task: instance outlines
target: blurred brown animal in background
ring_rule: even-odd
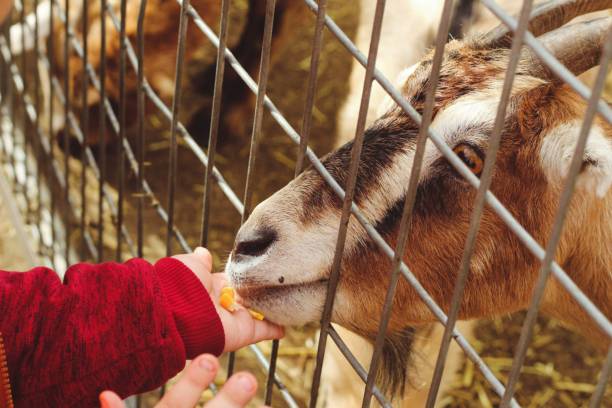
[[[174,88],[180,6],[176,0],[148,0],[144,20],[144,73],[152,88],[167,106],[171,106]],[[215,70],[216,49],[189,17],[185,53],[184,96],[179,118],[192,132],[194,137],[205,143],[207,138]],[[257,79],[265,15],[265,1],[244,0],[230,10],[230,33],[227,46],[253,78]],[[68,65],[69,90],[72,110],[79,118],[83,109],[89,109],[89,127],[87,131],[87,145],[99,144],[99,93],[92,83],[83,84],[83,60],[71,49]],[[230,66],[225,71],[223,94],[223,119],[221,123],[223,134],[244,134],[249,122],[244,120],[254,109],[254,96]],[[88,2],[88,33],[82,33],[83,2],[70,1],[69,19],[77,40],[82,44],[85,36],[88,44],[88,62],[98,75],[100,71],[102,41],[101,34],[101,1]],[[106,95],[117,113],[120,94],[119,84],[120,34],[107,11],[106,26]],[[275,22],[271,55],[273,65],[275,57],[286,44],[292,25],[310,13],[301,1],[278,0],[275,11]],[[61,79],[65,76],[64,55],[65,25],[57,14],[65,11],[56,5],[52,38],[54,53],[54,75]],[[211,28],[217,32],[221,11],[221,0],[192,0],[191,5]],[[127,128],[135,124],[137,80],[136,72],[127,59],[125,83],[127,105]],[[126,36],[135,48],[140,0],[126,0]],[[43,1],[37,11],[39,18],[41,41],[49,34],[49,3]],[[64,132],[62,107],[56,104],[53,134],[61,136]],[[108,0],[107,6],[120,18],[120,0]],[[83,87],[87,87],[87,107],[82,106]],[[28,17],[30,28],[25,34],[31,34],[34,19]],[[147,113],[156,110],[147,99]],[[107,141],[113,141],[112,132],[108,130]],[[15,43],[14,50],[20,51],[20,40]],[[27,47],[32,47],[33,39],[26,39]],[[20,33],[13,38],[20,39]]]

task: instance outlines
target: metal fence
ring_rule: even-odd
[[[212,184],[216,183],[244,222],[253,207],[252,184],[265,109],[299,148],[295,175],[299,175],[308,160],[344,203],[328,292],[323,313],[310,405],[316,405],[326,342],[331,337],[366,385],[363,406],[369,406],[373,395],[383,406],[392,406],[374,383],[394,294],[399,279],[406,279],[438,320],[446,326],[427,406],[434,406],[450,342],[455,340],[501,398],[503,406],[518,406],[513,397],[548,278],[552,274],[601,329],[612,338],[612,324],[553,259],[580,167],[587,136],[596,114],[612,124],[612,110],[601,98],[607,66],[612,52],[612,35],[608,35],[596,84],[590,91],[526,29],[534,1],[524,0],[519,19],[511,17],[493,0],[480,1],[515,34],[501,98],[481,178],[475,177],[440,136],[429,128],[444,47],[450,31],[453,1],[445,1],[437,37],[425,109],[422,116],[375,67],[385,1],[377,2],[368,56],[363,55],[326,12],[327,0],[303,0],[316,18],[301,130],[294,129],[266,94],[276,0],[267,0],[259,74],[256,82],[227,47],[228,19],[231,0],[222,0],[219,36],[208,26],[188,0],[176,0],[181,7],[173,105],[167,107],[145,78],[143,26],[147,0],[140,0],[137,43],[132,44],[125,34],[127,0],[121,0],[119,16],[105,0],[99,0],[103,16],[108,16],[120,34],[119,105],[115,110],[106,95],[107,67],[105,58],[106,18],[101,18],[101,69],[96,72],[88,62],[87,41],[79,42],[69,18],[70,1],[50,3],[51,39],[54,35],[54,21],[61,21],[66,33],[63,52],[64,78],[53,77],[56,52],[52,40],[44,51],[35,40],[33,55],[12,53],[8,24],[0,38],[2,107],[3,111],[1,147],[4,168],[12,180],[28,221],[36,227],[38,252],[46,261],[60,270],[79,256],[100,261],[105,260],[103,238],[109,213],[116,232],[116,260],[121,260],[125,247],[133,256],[143,256],[143,210],[151,204],[166,227],[166,246],[168,255],[176,242],[183,251],[192,251],[175,222],[178,141],[184,143],[203,165],[204,193],[200,244],[207,245],[210,226]],[[549,69],[588,102],[587,112],[551,234],[545,246],[535,240],[489,190],[506,110],[522,46],[527,45]],[[464,337],[454,328],[479,225],[485,205],[495,212],[541,264],[539,276],[516,350],[508,382],[503,384]],[[478,191],[451,307],[447,315],[434,301],[400,257],[404,252],[426,139],[430,139],[453,167]],[[420,128],[415,158],[401,222],[397,248],[391,248],[353,201],[370,92],[375,80]],[[375,244],[394,262],[370,369],[363,368],[330,323],[349,217],[353,216],[361,224]],[[341,188],[308,145],[311,129],[319,63],[324,29],[335,38],[367,69],[364,84],[346,191]],[[254,115],[245,191],[241,196],[233,191],[215,165],[221,103],[226,63],[257,96]],[[208,149],[202,149],[178,118],[180,112],[187,26],[192,23],[217,49],[216,69]],[[100,134],[104,138],[108,127],[118,137],[117,198],[108,189],[109,168],[104,148],[96,156],[86,138],[91,119],[84,108],[80,118],[75,115],[69,87],[70,67],[69,60],[72,55],[80,56],[83,66],[82,84],[92,84],[100,95]],[[171,143],[168,172],[168,196],[163,203],[154,193],[146,177],[146,156],[144,123],[146,99],[171,123]],[[249,347],[268,375],[265,400],[268,404],[276,387],[289,407],[298,405],[275,374],[278,342],[274,342],[269,362],[257,345]],[[138,78],[138,138],[132,145],[126,137],[126,102],[125,80],[128,70],[134,70]],[[124,209],[126,169],[137,178],[136,240],[127,227]],[[86,171],[91,171],[98,183],[97,226],[87,225]],[[76,136],[81,148],[80,185],[71,187],[69,132]],[[610,348],[591,403],[597,407],[602,401],[612,364],[612,352]],[[61,104],[64,114],[64,143],[60,147],[52,135],[54,104]],[[26,7],[21,0],[16,0],[13,17],[38,38],[39,23],[26,24]],[[49,73],[50,83],[46,101],[41,100],[41,72]],[[83,1],[82,32],[88,31],[87,9],[92,2]],[[71,237],[76,231],[82,243],[77,251],[71,247]],[[70,189],[78,188],[81,195],[77,205],[69,195]],[[81,105],[87,106],[87,86],[83,86]],[[25,31],[21,31],[22,50],[26,48]],[[48,112],[45,131],[43,108]],[[235,360],[230,357],[230,374]],[[40,1],[33,0],[32,5],[35,9]]]

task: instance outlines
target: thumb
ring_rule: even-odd
[[[101,408],[125,408],[124,404],[120,397],[115,393],[111,391],[105,391],[100,394],[99,398],[101,406]]]
[[[195,255],[202,260],[203,263],[208,272],[212,272],[212,257],[210,253],[206,248],[202,247],[197,247],[194,252],[194,256]]]

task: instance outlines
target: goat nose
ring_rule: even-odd
[[[259,256],[265,253],[267,249],[271,246],[273,242],[277,240],[277,234],[272,230],[267,229],[265,230],[260,230],[248,235],[237,238],[234,252],[237,257],[242,256]]]

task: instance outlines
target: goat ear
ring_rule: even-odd
[[[612,140],[598,125],[594,124],[590,132],[585,149],[581,171],[578,177],[577,188],[593,193],[602,198],[607,194],[612,184]],[[540,152],[542,165],[550,182],[557,185],[564,182],[569,171],[570,164],[573,156],[581,125],[580,121],[559,126],[548,133],[543,140]]]

